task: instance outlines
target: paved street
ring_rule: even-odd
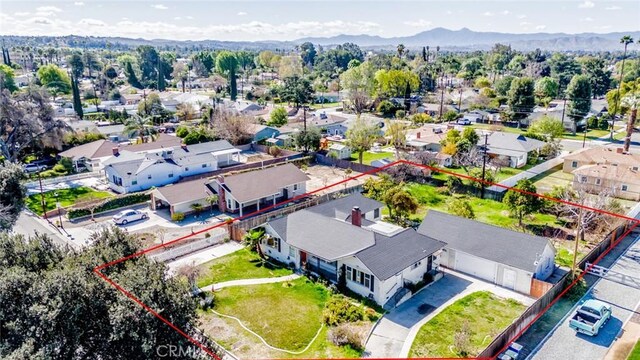
[[[27,211],[22,211],[12,230],[15,233],[27,236],[31,236],[36,233],[49,235],[52,240],[57,244],[64,246],[68,245],[77,249],[81,244],[77,241],[75,241],[69,237],[64,232],[60,232],[55,229],[54,225],[48,224],[46,221]]]
[[[528,358],[535,360],[557,359],[561,358],[568,359],[594,360],[603,358],[613,344],[625,323],[635,314],[635,310],[640,302],[640,288],[633,286],[629,280],[624,284],[619,281],[620,277],[600,279],[585,296],[583,300],[594,298],[612,305],[612,318],[601,330],[599,335],[595,337],[578,334],[567,325],[577,306],[572,309],[560,324],[533,354]],[[615,272],[634,277],[640,277],[640,241],[636,238],[635,242],[623,255],[618,258],[610,269]]]

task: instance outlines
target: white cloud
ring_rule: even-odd
[[[522,22],[520,22],[520,26],[526,26],[531,25],[531,23],[524,21]]]
[[[484,12],[483,15],[486,16],[493,16],[493,13],[488,11],[486,12]]]
[[[610,25],[607,25],[603,26],[598,27],[603,30],[607,30],[612,28],[612,26]]]
[[[168,7],[162,4],[156,4],[151,6],[154,8],[160,10],[167,10],[168,8]]]
[[[619,10],[623,9],[619,6],[617,6],[613,5],[615,6],[610,6],[605,8],[605,10],[609,10],[610,11],[615,10]]]
[[[31,13],[27,12],[15,12],[14,15],[15,16],[24,17],[22,16],[27,16]]]
[[[581,21],[588,22],[592,22],[593,20],[594,19],[590,17],[586,17],[586,18],[581,19]]]
[[[404,24],[413,27],[418,27],[422,28],[427,27],[432,25],[432,22],[424,19],[418,19],[420,20],[412,21],[405,21]]]
[[[172,19],[176,20],[180,20],[183,19],[179,16],[177,16]]]
[[[511,14],[512,13],[508,10],[505,10],[501,12],[501,14],[506,16],[507,15]]]
[[[36,8],[36,14],[35,12],[36,17],[48,17],[57,16],[57,13],[59,13],[63,11],[59,8],[54,6],[43,6]]]
[[[450,10],[447,10],[446,13],[448,15],[450,15],[454,13]]]
[[[534,28],[537,30],[542,30],[546,29],[546,25],[539,25]]]
[[[77,23],[80,25],[94,27],[103,27],[108,25],[103,21],[95,19],[85,18],[86,19],[82,19]]]
[[[577,6],[580,8],[591,8],[595,7],[595,3],[589,0],[587,0]]]
[[[77,6],[81,6],[85,5],[84,2],[80,1],[78,2],[74,2],[74,5]]]
[[[520,19],[524,19],[528,17],[525,15],[518,15],[517,18]]]
[[[193,18],[193,16],[185,16],[185,19],[192,20]]]
[[[240,12],[238,12],[237,15],[239,16],[243,16],[247,15],[247,13],[242,11]]]

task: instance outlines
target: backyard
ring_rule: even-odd
[[[255,336],[239,326],[238,322],[232,319],[221,317],[210,311],[200,314],[205,329],[216,341],[240,357],[267,358],[299,357],[304,358],[359,358],[362,352],[347,346],[337,346],[328,340],[328,328],[323,325],[323,312],[331,294],[325,286],[303,277],[289,282],[245,286],[227,287],[216,292],[214,310],[221,314],[236,317],[247,327],[263,338],[270,346],[290,351],[284,352],[267,347]],[[368,321],[364,321],[358,324],[365,333],[374,324]],[[301,352],[296,355],[289,352]],[[312,342],[309,348],[304,350]]]
[[[56,209],[56,193],[57,195],[57,200],[63,208],[73,205],[94,200],[105,199],[113,196],[112,193],[104,191],[97,191],[87,187],[74,187],[76,188],[61,189],[53,191],[43,192],[47,211]],[[42,206],[42,195],[38,193],[27,197],[25,201],[26,206],[33,212],[39,215],[43,215]]]
[[[421,327],[411,347],[409,357],[441,357],[445,358],[458,357],[477,356],[491,341],[497,335],[525,310],[526,306],[512,299],[502,299],[489,292],[484,291],[470,294],[449,306]]]
[[[367,151],[363,153],[363,164],[370,165],[372,161],[388,158],[395,162],[395,153],[391,152],[373,152]],[[359,155],[354,152],[349,160],[353,162],[359,162]]]
[[[536,165],[530,165],[528,164],[521,168],[516,168],[504,167],[499,170],[495,176],[495,182],[500,182],[506,179],[529,169]],[[464,168],[460,167],[452,167],[450,168],[443,168],[443,170],[458,174],[468,175]],[[445,180],[451,175],[440,172],[431,175],[436,179]],[[486,171],[490,171],[493,175],[495,172],[490,169]]]
[[[472,127],[478,129],[495,131],[499,131],[518,134],[525,134],[527,130],[526,128],[521,129],[499,125],[483,124],[472,124]],[[587,140],[592,140],[597,139],[610,134],[609,130],[592,129],[587,132],[586,137]],[[570,131],[565,131],[561,138],[572,140],[583,140],[584,136],[584,132],[579,132],[574,135]]]
[[[292,271],[283,267],[267,262],[260,258],[258,254],[248,248],[243,249],[210,261],[199,266],[200,274],[197,283],[198,287],[203,287],[215,283],[225,282],[231,280],[275,277],[284,276],[292,274]]]

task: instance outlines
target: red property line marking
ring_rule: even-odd
[[[92,270],[95,274],[160,320],[212,357],[217,360],[221,360],[213,351],[197,340],[193,338],[118,284],[101,271],[106,268],[158,249],[163,248],[202,233],[266,212],[283,205],[306,197],[367,175],[371,175],[399,164],[405,164],[462,178],[510,190],[585,209],[631,221],[633,225],[624,233],[583,272],[563,291],[517,334],[507,342],[507,345],[492,357],[476,358],[470,359],[483,360],[495,359],[501,353],[507,349],[509,344],[519,337],[554,304],[583,277],[594,266],[634,229],[640,224],[639,220],[622,215],[586,206],[536,193],[529,192],[465,175],[434,167],[420,164],[405,160],[399,160],[386,165],[337,182],[278,203],[253,212],[170,241],[164,244],[156,245],[125,257],[97,266]],[[459,358],[417,358],[426,360],[431,359],[446,360]],[[390,360],[396,358],[376,358],[380,360]],[[350,358],[338,359],[337,360],[353,360]]]

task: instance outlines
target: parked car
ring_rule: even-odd
[[[577,332],[592,336],[597,336],[600,330],[603,326],[611,317],[611,307],[610,305],[598,300],[591,299],[584,302],[577,310],[569,322],[569,326]]]
[[[507,350],[498,356],[498,360],[517,360],[523,347],[523,346],[517,343],[513,342],[509,346]]]
[[[131,222],[147,219],[148,215],[144,212],[136,210],[125,210],[113,216],[113,220],[116,224],[121,225],[125,225]]]
[[[33,163],[32,163],[24,166],[24,171],[28,173],[33,173],[42,171],[47,169],[47,166],[43,164]]]
[[[462,118],[457,120],[457,124],[464,125],[469,125],[471,124],[471,120],[464,118]]]

